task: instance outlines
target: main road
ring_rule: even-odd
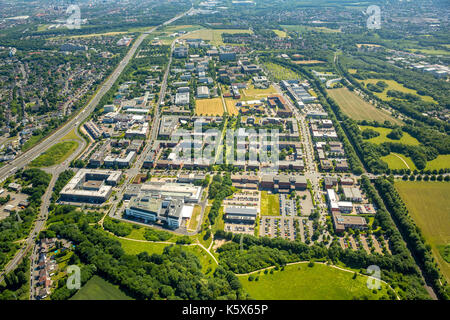
[[[158,27],[167,25],[189,13],[193,10],[193,6],[187,11],[159,25],[152,28],[139,36],[125,56],[113,72],[101,86],[86,106],[82,109],[71,119],[44,140],[0,169],[0,181],[2,181],[19,169],[24,167],[35,158],[57,142],[86,119],[94,110],[101,99],[108,91],[116,81],[136,52],[138,48],[146,37],[151,33],[155,31]],[[41,209],[41,214],[35,222],[34,227],[22,248],[17,252],[13,258],[6,266],[4,271],[0,273],[0,283],[3,281],[4,275],[15,269],[22,259],[26,255],[33,245],[36,237],[44,227],[47,217],[48,207],[54,184],[60,172],[68,168],[70,161],[66,161],[59,165],[53,173],[51,181],[43,198]],[[70,158],[75,158],[78,152],[74,152]],[[167,80],[167,72],[164,78],[164,85]],[[161,95],[159,102],[162,101]],[[81,152],[80,148],[76,151]]]
[[[182,17],[192,11],[193,7],[191,9],[167,21],[160,25],[154,27],[139,36],[125,56],[112,73],[101,86],[86,106],[82,109],[72,118],[62,126],[38,144],[29,150],[25,152],[0,169],[0,181],[2,181],[19,169],[23,168],[31,161],[57,142],[86,119],[94,110],[101,99],[108,91],[116,81],[134,55],[140,45],[147,36],[161,26],[167,25]]]

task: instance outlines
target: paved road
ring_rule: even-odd
[[[143,40],[160,26],[156,26],[139,36],[125,56],[113,72],[102,85],[90,101],[78,114],[40,143],[28,151],[24,153],[0,169],[0,178],[5,179],[19,169],[24,167],[35,158],[50,147],[55,144],[63,137],[87,118],[94,110],[101,99],[108,91],[116,81],[136,52]],[[21,248],[7,265],[2,273],[0,273],[0,283],[3,281],[4,275],[15,269],[22,259],[28,252],[34,244],[37,234],[44,228],[48,214],[48,209],[53,187],[59,174],[68,168],[70,161],[76,157],[79,153],[75,152],[70,157],[52,171],[52,178],[48,188],[44,195],[41,207],[41,214],[35,224],[25,245]],[[193,7],[190,10],[171,19],[161,25],[167,25],[180,18],[193,10]],[[167,81],[167,73],[164,80]],[[80,148],[76,151],[80,152]]]
[[[126,55],[113,72],[101,86],[87,105],[82,109],[70,120],[51,135],[34,147],[21,155],[0,169],[0,177],[7,179],[6,178],[17,170],[26,166],[31,161],[45,151],[81,123],[92,113],[102,97],[106,94],[118,78],[134,55],[137,49],[145,38],[160,26],[156,26],[138,37]],[[193,10],[193,7],[189,11],[179,15],[162,24],[163,25],[167,25],[180,18],[189,12]]]

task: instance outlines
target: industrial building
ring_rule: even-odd
[[[63,201],[77,202],[94,203],[102,203],[108,200],[112,192],[113,186],[117,185],[122,175],[121,171],[103,170],[80,169],[77,173],[60,192],[60,200]]]

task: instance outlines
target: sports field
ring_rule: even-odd
[[[196,115],[215,116],[219,116],[223,115],[224,111],[222,100],[221,98],[212,98],[210,99],[197,99],[195,103],[196,105],[196,109],[195,111]]]
[[[410,133],[404,132],[403,131],[403,136],[398,140],[394,140],[387,137],[387,133],[388,134],[393,130],[389,128],[380,127],[366,126],[360,125],[360,130],[368,129],[368,128],[378,132],[380,133],[380,135],[376,137],[366,140],[367,141],[372,142],[370,143],[380,144],[384,142],[394,142],[401,143],[407,145],[420,145],[420,142],[409,134]]]
[[[70,156],[78,147],[78,143],[74,141],[66,141],[57,144],[51,147],[45,152],[31,162],[30,165],[34,167],[49,167],[62,162]]]
[[[350,300],[354,298],[360,299],[364,296],[372,300],[376,300],[387,293],[386,285],[382,284],[381,290],[374,294],[367,286],[367,277],[360,275],[353,279],[353,272],[349,272],[337,269],[332,267],[317,263],[312,267],[308,267],[308,263],[303,263],[286,266],[284,271],[276,271],[272,274],[268,273],[253,274],[254,277],[259,276],[259,281],[248,281],[248,275],[238,277],[244,288],[250,295],[253,299],[270,300]]]
[[[410,89],[405,87],[400,83],[396,82],[395,80],[379,79],[369,79],[365,80],[357,80],[365,84],[366,85],[369,83],[375,84],[379,81],[383,81],[389,86],[382,92],[372,92],[381,99],[384,100],[388,101],[393,99],[393,97],[388,97],[387,95],[387,91],[392,90],[400,91],[400,92],[412,94],[416,95],[426,102],[430,102],[437,103],[432,97],[428,96],[422,96],[418,95],[416,90]]]
[[[450,245],[450,187],[450,182],[398,181],[395,186],[406,205],[412,218],[420,229],[426,240],[430,245],[441,270],[448,281],[450,281],[450,264],[444,260],[439,251],[439,246]]]
[[[260,202],[261,215],[276,215],[274,216],[280,215],[279,198],[278,194],[271,194],[266,191],[261,191],[261,204]]]
[[[225,33],[233,34],[240,33],[251,33],[253,32],[247,29],[202,29],[200,30],[194,31],[185,36],[181,37],[183,38],[190,39],[202,39],[208,41],[213,45],[217,46],[224,45],[222,34]]]
[[[116,286],[106,281],[100,277],[95,275],[69,300],[134,300],[128,296]]]
[[[401,121],[393,117],[387,112],[383,110],[378,109],[371,104],[365,101],[360,97],[346,88],[339,88],[335,89],[330,89],[326,91],[336,102],[342,109],[342,111],[353,119],[358,120],[374,120],[379,122],[383,122],[387,120],[400,125]]]
[[[414,170],[417,168],[416,167],[411,159],[401,154],[394,153],[390,153],[389,155],[381,157],[381,161],[382,160],[387,163],[390,169],[407,169]]]

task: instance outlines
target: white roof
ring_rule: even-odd
[[[182,208],[181,213],[181,217],[184,218],[190,218],[192,217],[193,209],[194,211],[194,206],[184,205]]]

